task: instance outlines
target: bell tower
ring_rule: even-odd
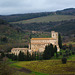
[[[51,37],[56,40],[56,45],[58,49],[58,53],[60,50],[58,43],[58,32],[52,31],[51,32]]]
[[[58,40],[58,32],[52,31],[51,32],[51,37]]]

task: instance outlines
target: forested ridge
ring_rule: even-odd
[[[75,15],[75,8],[70,8],[62,10],[51,12],[46,12],[32,13],[20,14],[6,15],[0,15],[0,18],[9,22],[14,22],[18,21],[31,19],[45,16],[52,15],[56,15],[54,14],[61,15]]]
[[[49,21],[51,22],[45,22],[41,23],[43,22],[37,23],[33,22],[35,23],[23,24],[20,23],[12,24],[13,28],[15,25],[17,27],[18,26],[24,30],[38,31],[44,31],[49,32],[53,30],[58,31],[56,32],[60,32],[66,34],[75,34],[74,30],[75,32],[75,27],[74,23],[75,25],[75,20],[71,20],[67,21],[68,20],[64,21],[53,22]],[[67,31],[68,31],[68,32],[67,33]]]

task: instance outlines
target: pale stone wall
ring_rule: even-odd
[[[60,51],[60,49],[58,43],[58,32],[52,31],[51,34],[51,38],[32,38],[31,41],[31,49],[32,51],[36,51],[43,52],[45,50],[45,46],[49,44],[52,44],[57,46],[58,51]]]
[[[57,41],[55,40],[35,40],[33,41],[32,39],[31,46],[31,50],[36,51],[44,51],[46,45],[51,44],[58,46]]]
[[[14,48],[12,49],[11,50],[11,54],[13,54],[17,55],[21,52],[20,51],[25,53],[26,55],[28,48]]]

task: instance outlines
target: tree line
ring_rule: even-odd
[[[35,52],[34,51],[31,55],[28,50],[26,54],[24,54],[24,53],[20,51],[19,55],[12,54],[8,54],[6,55],[9,59],[21,61],[27,60],[25,61],[34,60],[41,60],[46,59],[44,60],[49,59],[54,56],[55,53],[57,57],[57,46],[55,45],[54,47],[52,44],[48,44],[45,48],[44,52],[40,53],[39,51]],[[59,33],[58,38],[58,43],[60,48],[62,48],[62,44],[61,35]],[[30,37],[31,39],[31,36]],[[3,57],[3,54],[2,55]]]
[[[10,15],[8,16],[9,15],[5,16],[0,16],[0,18],[5,20],[9,22],[14,22],[18,21],[31,19],[41,17],[51,15],[55,14],[51,12],[42,12],[40,13],[33,13],[21,14]]]
[[[31,54],[28,50],[26,54],[20,51],[21,52],[17,55],[13,54],[7,54],[1,53],[1,58],[5,57],[4,56],[8,57],[8,58],[13,60],[13,61],[17,60],[15,61],[25,61],[38,60],[45,60],[49,59],[54,56],[55,52],[57,55],[57,47],[55,45],[54,48],[52,44],[51,44],[47,46],[46,45],[44,52],[38,52],[40,51],[34,52]]]

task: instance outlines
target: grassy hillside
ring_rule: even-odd
[[[54,59],[50,60],[46,60],[34,61],[29,61],[17,62],[10,65],[14,66],[18,68],[22,68],[23,67],[29,69],[33,72],[37,72],[44,73],[47,75],[66,75],[64,74],[69,75],[74,75],[75,73],[75,56],[71,56],[73,57],[72,60],[70,60],[71,58],[68,60],[67,64],[63,64],[62,65],[61,60],[52,60]],[[43,75],[45,74],[41,74],[39,75]],[[36,75],[37,75],[37,74],[36,73]]]
[[[75,16],[69,15],[50,15],[52,16],[48,16],[36,18],[27,20],[20,21],[16,22],[11,22],[14,23],[22,23],[23,24],[36,22],[37,23],[42,22],[46,22],[53,21],[51,22],[59,21],[68,20],[75,19]]]
[[[19,14],[7,15],[0,15],[0,18],[5,20],[9,22],[14,22],[24,20],[35,18],[44,16],[51,15],[54,13],[52,12],[42,12],[38,13],[31,13],[23,14]]]

